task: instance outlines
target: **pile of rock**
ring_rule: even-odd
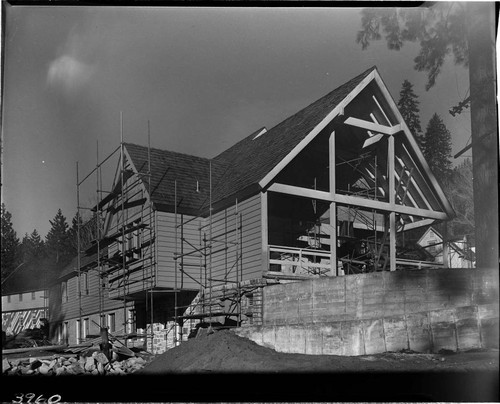
[[[143,368],[147,363],[145,359],[139,356],[132,357],[122,360],[109,359],[101,352],[94,352],[88,356],[61,356],[55,355],[51,358],[47,359],[39,359],[35,358],[23,359],[10,359],[4,358],[2,362],[2,374],[7,375],[113,375],[123,375],[133,373],[138,370]]]

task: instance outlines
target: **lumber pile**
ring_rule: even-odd
[[[64,375],[123,375],[133,373],[145,366],[150,361],[140,356],[135,356],[120,360],[124,356],[115,355],[109,360],[103,352],[95,351],[88,356],[75,354],[55,354],[50,357],[40,358],[31,358],[11,359],[4,357],[2,361],[2,375],[53,375],[57,376]]]
[[[3,330],[2,333],[2,345],[3,349],[11,349],[31,347],[38,347],[50,345],[50,341],[48,339],[48,322],[43,318],[41,327],[36,328],[32,328],[23,330],[17,334],[7,336]]]

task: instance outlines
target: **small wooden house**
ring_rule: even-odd
[[[466,237],[465,238],[447,242],[447,254],[445,264],[452,268],[471,268],[475,267],[474,260],[474,254],[471,246],[468,245]],[[426,250],[433,258],[435,262],[443,264],[444,254],[444,250],[443,237],[438,230],[431,226],[422,235],[417,242],[417,244]]]
[[[149,324],[173,322],[174,329],[191,319],[202,320],[208,316],[232,318],[235,325],[258,318],[254,291],[269,282],[290,282],[320,276],[341,276],[355,273],[437,265],[429,262],[415,262],[400,255],[405,231],[449,219],[454,213],[390,95],[376,68],[372,67],[269,130],[261,128],[212,159],[125,143],[121,144],[121,157],[112,189],[95,208],[102,225],[102,233],[86,251],[85,257],[95,257],[77,271],[80,275],[89,270],[97,273],[108,301],[123,302],[135,309],[135,324],[143,329]]]

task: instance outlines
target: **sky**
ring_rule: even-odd
[[[419,45],[408,43],[399,51],[390,51],[384,40],[374,42],[365,50],[354,40],[361,24],[361,8],[251,8],[72,6],[5,6],[4,60],[2,106],[2,201],[12,216],[12,222],[19,238],[35,229],[44,237],[50,228],[50,222],[60,208],[70,224],[77,210],[77,168],[80,181],[119,146],[122,132],[124,141],[147,146],[149,128],[151,147],[211,158],[263,126],[270,128],[375,64],[396,103],[403,80],[408,79],[419,97],[423,131],[434,112],[442,117],[452,136],[453,155],[470,141],[470,114],[468,110],[454,118],[447,111],[466,97],[469,89],[468,70],[447,60],[435,86],[425,91],[426,74],[413,69]],[[96,199],[97,179],[91,175],[79,188],[81,206],[91,206]],[[116,154],[103,165],[103,189],[110,189],[117,162]],[[463,157],[452,162],[461,163]]]

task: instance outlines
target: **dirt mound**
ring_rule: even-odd
[[[498,370],[498,352],[466,353],[461,353],[445,357],[439,354],[397,353],[388,353],[355,357],[326,355],[312,355],[280,353],[268,348],[258,345],[248,339],[240,337],[230,330],[221,330],[211,334],[191,339],[157,357],[137,373],[141,374],[227,372],[273,373],[280,372],[364,372],[391,371],[395,372],[452,370],[453,371],[476,370]]]
[[[186,372],[229,371],[254,371],[258,372],[265,371],[276,371],[280,369],[276,365],[278,353],[270,349],[258,345],[252,341],[238,336],[229,330],[221,330],[211,334],[191,339],[172,349],[156,357],[152,362],[139,372],[140,374],[151,373]]]

